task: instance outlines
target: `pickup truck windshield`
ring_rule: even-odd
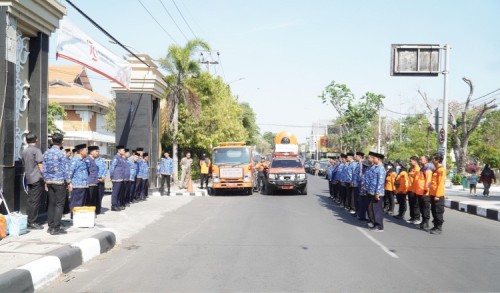
[[[220,165],[233,165],[248,164],[251,162],[250,157],[250,151],[248,147],[242,147],[238,148],[219,148],[214,150],[213,159],[213,164]]]
[[[272,161],[271,167],[274,168],[301,168],[303,167],[301,162],[299,159],[295,160],[290,160],[278,159],[280,160],[276,160]]]

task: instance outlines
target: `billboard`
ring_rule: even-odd
[[[440,45],[411,45],[393,44],[391,47],[391,68],[390,72],[391,76],[437,76],[441,73],[440,66]]]

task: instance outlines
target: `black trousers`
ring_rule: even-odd
[[[370,198],[368,196],[364,196],[360,195],[359,198],[359,203],[358,207],[356,211],[358,216],[361,220],[366,220],[367,218],[368,207],[370,202]],[[368,218],[370,218],[369,215]]]
[[[344,205],[344,207],[350,209],[350,210],[354,210],[354,187],[348,186],[345,187],[346,193],[346,199]]]
[[[385,194],[384,201],[385,205],[384,209],[388,212],[389,212],[393,213],[394,207],[394,191],[385,190]]]
[[[38,218],[38,214],[41,202],[41,197],[43,193],[45,185],[44,181],[41,179],[37,182],[32,184],[28,184],[27,205],[27,210],[28,224],[35,224]]]
[[[122,187],[120,194],[120,206],[125,206],[128,202],[128,194],[130,186],[130,182],[126,180],[124,180],[122,184],[123,184]]]
[[[374,225],[379,227],[377,228],[382,229],[384,229],[384,223],[383,225],[384,215],[384,210],[383,206],[384,202],[384,198],[382,197],[377,201],[373,196],[371,202],[372,206],[374,221]]]
[[[328,182],[329,192],[330,198],[333,198],[333,184],[329,179]]]
[[[142,178],[138,178],[136,179],[135,190],[135,198],[136,200],[143,199],[142,191],[143,185],[143,180]]]
[[[445,200],[444,196],[439,197],[431,196],[430,199],[431,206],[431,210],[432,214],[434,227],[441,229],[442,225],[444,222],[443,216],[445,209]],[[438,200],[435,199],[437,198]]]
[[[420,210],[420,212],[422,217],[422,221],[426,223],[428,223],[430,218],[430,210],[431,206],[430,201],[430,196],[426,195],[422,195],[421,197],[419,194],[418,199]]]
[[[340,199],[340,183],[337,181],[336,183],[332,183],[333,185],[333,196],[334,200],[339,201]]]
[[[100,214],[101,213],[102,201],[103,195],[104,197],[105,189],[104,182],[99,182],[98,185],[98,196],[96,199],[96,214]]]
[[[97,206],[97,200],[99,195],[98,192],[98,186],[96,185],[92,186],[89,186],[88,194],[86,199],[85,202],[85,206]]]
[[[405,214],[407,209],[406,196],[406,194],[397,194],[396,196],[399,207],[398,215],[401,217],[404,217]]]
[[[368,215],[368,218],[371,223],[375,223],[375,217],[373,207],[374,197],[373,195],[369,195],[368,198],[368,207],[367,211]]]
[[[408,202],[409,206],[410,218],[413,220],[420,220],[420,211],[419,207],[418,196],[414,193],[412,192],[408,192]]]
[[[171,175],[161,174],[161,180],[160,193],[163,194],[164,192],[164,187],[166,181],[167,188],[167,192],[170,193]]]
[[[340,183],[339,186],[340,192],[340,201],[341,205],[345,206],[346,204],[347,191],[347,187],[344,185]]]
[[[63,212],[66,194],[66,189],[65,185],[48,184],[48,197],[49,201],[48,208],[48,224],[49,228],[58,229],[60,228]]]
[[[208,172],[207,174],[203,174],[202,172],[200,180],[201,188],[203,188],[205,182],[205,186],[208,187],[208,180],[209,182]]]
[[[265,190],[266,188],[266,184],[267,184],[266,180],[266,176],[263,174],[258,174],[258,179],[257,184],[259,192],[261,190]]]

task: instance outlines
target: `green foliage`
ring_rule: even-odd
[[[274,140],[277,135],[277,133],[269,132],[265,132],[262,136],[263,139],[270,145],[271,149],[273,149],[275,148],[275,144]]]
[[[494,168],[500,168],[500,137],[497,132],[500,127],[500,110],[494,110],[486,113],[484,118],[478,128],[471,135],[469,142],[469,156],[485,164],[490,164]]]
[[[436,132],[434,131],[427,132],[428,122],[427,118],[422,113],[421,115],[405,117],[402,121],[402,138],[399,142],[399,138],[392,141],[388,148],[388,152],[387,154],[390,160],[401,160],[408,161],[411,156],[420,156],[428,154],[427,145],[427,141],[429,141],[429,154],[433,154],[437,149],[437,139]]]
[[[48,120],[48,133],[51,134],[56,132],[63,133],[63,131],[56,126],[55,123],[56,120],[62,120],[66,118],[66,112],[65,112],[63,107],[56,102],[49,102],[48,105],[47,122]]]
[[[116,100],[114,99],[109,102],[108,112],[104,115],[105,122],[106,122],[104,126],[103,127],[104,129],[111,132],[115,132],[116,128]]]
[[[461,185],[462,183],[462,176],[458,174],[457,174],[452,177],[451,181],[453,185]]]
[[[256,123],[256,117],[255,113],[249,104],[245,102],[246,103],[240,103],[240,106],[242,110],[242,123],[248,134],[248,139],[247,137],[246,143],[249,145],[256,145],[258,141],[259,133],[259,128]]]

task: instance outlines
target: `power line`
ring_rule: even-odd
[[[172,1],[176,8],[179,13],[184,21],[195,38],[198,38],[190,26],[182,13],[178,7],[175,1],[176,0],[172,0]]]
[[[220,56],[220,54],[221,53],[217,52],[218,60],[219,60],[219,64],[220,64],[224,79],[225,81],[226,79],[225,72],[223,67],[222,64]]]
[[[469,102],[473,102],[488,96],[498,91],[500,91],[500,88],[497,89],[484,95],[474,99],[470,99],[472,100]]]
[[[178,29],[184,37],[186,40],[187,42],[188,40],[188,39],[177,23],[173,17],[169,12],[164,4],[162,0],[159,0],[165,11],[174,23]]]
[[[203,29],[196,21],[196,19],[190,11],[190,9],[184,3],[182,0],[178,0],[182,5],[186,11],[187,11],[189,16],[190,16],[192,21],[193,21],[196,26],[199,32],[200,30],[202,34],[202,35],[206,37],[206,34]]]
[[[175,40],[168,32],[156,19],[146,7],[141,1],[142,0],[138,0],[138,1],[148,13],[152,18],[170,38],[174,43],[178,45],[178,44]]]
[[[124,45],[121,43],[109,33],[99,25],[91,18],[81,10],[69,0],[65,0],[83,16],[102,32],[110,38],[137,59],[144,64],[149,67],[150,67],[147,63],[140,58]]]

